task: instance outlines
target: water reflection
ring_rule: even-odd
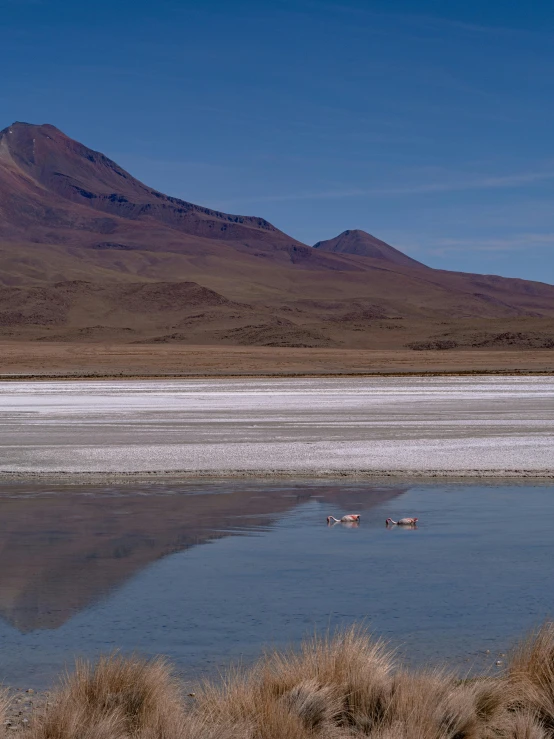
[[[329,521],[327,525],[330,527],[340,526],[340,527],[352,529],[359,528],[361,522],[357,521],[345,521],[337,520],[335,521]]]
[[[13,485],[0,487],[0,616],[22,633],[59,628],[74,615],[89,607],[155,561],[174,553],[230,535],[242,535],[269,526],[289,511],[309,501],[319,501],[338,511],[353,508],[366,511],[405,492],[408,486],[385,487],[373,486],[308,485],[286,486],[238,482],[231,485],[125,486],[99,489],[67,487],[54,489]],[[354,528],[358,524],[340,524]]]
[[[412,663],[443,662],[465,674],[477,660],[489,660],[488,667],[523,633],[554,613],[554,570],[548,564],[554,555],[551,522],[554,511],[554,485],[433,484],[380,486],[363,484],[277,484],[237,482],[231,485],[156,485],[137,487],[41,489],[22,486],[0,488],[0,680],[12,685],[45,686],[79,655],[92,658],[113,649],[167,655],[186,675],[215,674],[232,660],[252,661],[268,646],[286,646],[318,631],[361,621],[399,648],[398,655]],[[354,510],[361,514],[360,526],[325,525],[329,513],[339,518]],[[418,528],[383,525],[387,518],[398,521],[408,513],[419,518]]]

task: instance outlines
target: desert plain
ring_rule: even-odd
[[[545,349],[433,350],[414,351],[407,349],[346,349],[195,345],[177,344],[130,344],[95,342],[50,342],[2,341],[0,345],[0,375],[2,379],[35,378],[125,377],[129,378],[164,377],[293,376],[327,376],[389,374],[554,373],[554,350]]]

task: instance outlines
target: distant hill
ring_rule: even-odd
[[[346,254],[369,257],[404,266],[426,268],[423,264],[415,260],[381,240],[361,230],[346,230],[333,239],[317,242],[313,247],[327,253]]]
[[[106,156],[73,140],[53,126],[15,123],[0,132],[0,340],[166,342],[279,346],[448,348],[452,346],[547,347],[554,339],[554,287],[543,283],[431,269],[364,231],[351,230],[311,247],[282,232],[262,217],[228,214],[165,195],[140,182]]]

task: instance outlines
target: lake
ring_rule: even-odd
[[[77,655],[94,656],[113,649],[167,654],[187,678],[213,674],[233,660],[252,661],[266,646],[293,644],[312,633],[363,620],[376,634],[390,639],[410,664],[444,661],[463,671],[489,668],[516,638],[554,613],[554,536],[554,485],[545,483],[424,483],[407,479],[385,482],[324,481],[277,482],[251,480],[230,482],[123,484],[99,487],[5,482],[0,487],[0,609],[1,679],[14,686],[41,688]],[[361,513],[360,527],[326,526],[327,514]],[[418,529],[385,528],[386,517],[419,516]]]

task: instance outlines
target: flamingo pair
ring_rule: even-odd
[[[361,518],[360,514],[348,514],[338,519],[331,515],[327,517],[327,525],[333,525],[337,523],[350,524],[358,524]],[[416,526],[418,521],[418,517],[405,517],[407,518],[402,518],[396,521],[391,518],[386,518],[386,527],[395,525],[402,526]]]

